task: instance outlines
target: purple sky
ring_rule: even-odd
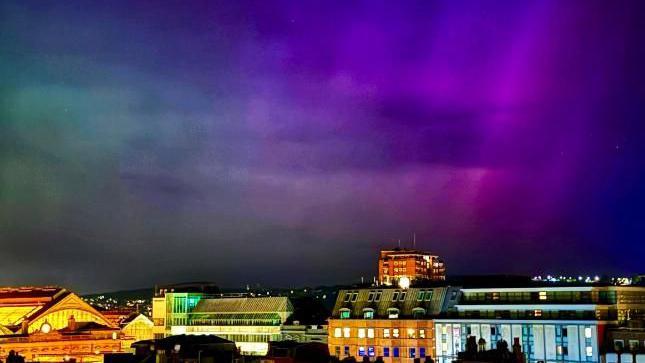
[[[84,291],[134,287],[188,280],[212,280],[224,286],[259,283],[279,286],[350,282],[375,275],[377,248],[409,241],[416,231],[418,245],[444,256],[450,274],[499,273],[629,274],[643,272],[645,219],[645,30],[643,1],[422,1],[416,2],[382,1],[176,1],[37,2],[3,1],[0,5],[0,254],[0,284],[60,284]]]

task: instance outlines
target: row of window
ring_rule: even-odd
[[[426,314],[426,310],[423,308],[415,308],[412,310],[413,318],[418,319],[422,319]],[[397,319],[399,316],[400,310],[396,308],[387,308],[387,315],[389,319]],[[363,319],[374,319],[374,310],[370,308],[364,308],[363,311]],[[339,311],[340,315],[340,319],[351,319],[351,309],[342,309]]]
[[[616,309],[594,310],[546,310],[536,309],[534,310],[469,310],[454,312],[449,312],[447,316],[453,316],[461,318],[476,319],[534,319],[557,320],[616,320],[618,315]]]
[[[382,330],[382,335],[378,337],[387,338],[401,338],[401,329],[397,328],[384,328],[378,330]],[[415,339],[417,338],[422,339],[426,339],[426,333],[425,329],[417,329],[409,328],[404,331],[408,334],[404,337]],[[356,337],[361,338],[375,338],[375,333],[377,330],[373,328],[357,328],[356,331]],[[351,338],[352,336],[351,332],[352,329],[348,327],[342,328],[339,327],[334,329],[334,337],[339,338]]]
[[[377,349],[373,346],[358,346],[356,353],[359,357],[374,357],[378,354]],[[398,347],[382,347],[382,357],[404,357],[400,348]],[[407,352],[408,353],[407,357],[412,358],[426,358],[426,347],[410,347]],[[334,349],[336,357],[341,358],[341,347],[337,345]],[[344,346],[344,356],[347,357],[351,356],[350,346]]]
[[[416,298],[417,301],[432,301],[433,291],[431,290],[426,291],[422,290],[417,293]],[[377,302],[381,301],[382,291],[369,291],[367,302]],[[407,295],[407,291],[400,291],[396,290],[392,295],[391,301],[405,301]],[[344,298],[344,302],[356,302],[358,299],[358,292],[347,292]]]
[[[503,302],[509,303],[528,302],[543,302],[547,301],[551,302],[570,303],[587,303],[616,304],[616,291],[539,291],[537,292],[479,292],[475,293],[469,292],[465,292],[462,303],[487,303],[494,302],[498,303]]]

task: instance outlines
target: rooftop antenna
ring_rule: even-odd
[[[400,249],[401,245],[401,239],[398,239],[398,246]]]
[[[417,248],[416,247],[416,234],[414,231],[413,236],[413,249]]]

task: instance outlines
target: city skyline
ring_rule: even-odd
[[[645,10],[644,2],[540,1],[486,3],[466,1],[374,2],[204,1],[151,3],[120,1],[25,2],[12,0],[0,2],[0,254],[0,285],[61,285],[85,292],[138,288],[161,283],[210,280],[223,287],[257,283],[269,286],[328,285],[376,275],[378,248],[395,247],[399,238],[407,248],[416,233],[416,247],[442,256],[448,275],[506,274],[629,275],[644,273],[645,167],[645,28],[640,19]]]

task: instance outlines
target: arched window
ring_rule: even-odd
[[[395,308],[390,308],[387,310],[388,316],[388,318],[393,319],[397,319],[399,316],[399,309]]]
[[[413,316],[415,319],[419,319],[424,317],[426,314],[426,310],[423,308],[417,307],[412,310]]]
[[[374,309],[370,308],[367,308],[363,309],[363,318],[366,319],[373,319],[374,317]]]
[[[340,319],[350,319],[351,315],[351,310],[346,308],[344,308],[339,310],[340,315]]]

